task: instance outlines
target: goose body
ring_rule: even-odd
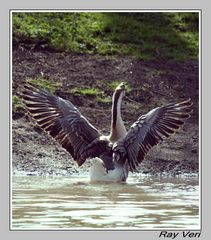
[[[92,166],[90,170],[90,181],[96,181],[125,182],[130,172],[138,171],[139,166],[147,153],[151,148],[180,129],[183,125],[186,119],[190,117],[192,103],[190,99],[177,103],[173,103],[156,108],[141,116],[134,123],[127,132],[121,117],[121,103],[126,91],[124,82],[115,89],[112,100],[111,130],[109,135],[105,136],[100,133],[79,111],[70,101],[65,100],[46,91],[38,88],[28,83],[24,87],[23,97],[27,109],[40,127],[46,131],[50,135],[68,152],[80,167],[89,158],[92,162]]]

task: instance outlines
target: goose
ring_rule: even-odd
[[[141,163],[151,148],[177,132],[184,124],[186,120],[190,117],[192,102],[190,98],[179,102],[172,103],[155,108],[138,118],[127,131],[121,116],[121,104],[126,92],[126,83],[122,82],[115,89],[112,99],[111,124],[111,130],[108,136],[104,135],[89,122],[71,102],[37,87],[29,82],[24,85],[23,96],[23,100],[27,110],[39,126],[46,132],[70,154],[79,167],[89,158],[92,163],[90,170],[90,181],[98,181],[125,182],[128,176],[129,172],[137,172]]]

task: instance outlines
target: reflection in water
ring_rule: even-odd
[[[199,229],[199,189],[197,177],[179,177],[175,178],[144,176],[131,176],[126,184],[100,183],[97,184],[89,183],[88,176],[80,177],[75,176],[66,178],[62,177],[13,177],[12,224],[12,229],[77,229],[91,229],[95,228],[112,229],[149,229],[166,228]]]

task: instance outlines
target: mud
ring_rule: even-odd
[[[199,82],[198,61],[194,60],[186,62],[170,61],[145,61],[139,60],[129,57],[107,57],[95,55],[56,52],[30,49],[21,48],[13,50],[12,85],[13,91],[13,95],[21,96],[21,92],[25,81],[30,78],[45,78],[52,82],[61,82],[63,85],[56,90],[56,94],[63,98],[71,100],[74,105],[78,107],[85,117],[104,134],[108,134],[110,129],[111,103],[98,103],[94,97],[78,96],[71,94],[69,90],[74,87],[96,87],[103,90],[106,96],[112,96],[113,90],[109,87],[109,83],[116,81],[124,81],[130,83],[132,90],[126,95],[138,103],[130,102],[126,99],[122,109],[122,117],[128,129],[137,118],[151,109],[164,104],[177,101],[191,97],[193,101],[193,113],[184,126],[179,132],[161,144],[153,148],[146,157],[140,167],[140,172],[152,174],[169,174],[198,173],[199,159],[199,145],[198,102]],[[13,111],[12,132],[12,169],[14,174],[35,175],[69,175],[83,171],[88,171],[89,161],[83,166],[78,168],[69,154],[68,154],[38,127],[34,123],[25,111],[18,111]]]

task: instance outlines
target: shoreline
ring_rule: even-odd
[[[198,102],[198,60],[182,62],[176,61],[143,61],[135,59],[131,57],[114,57],[110,58],[96,55],[65,53],[14,49],[13,54],[13,96],[21,97],[22,85],[26,79],[39,79],[42,75],[51,83],[60,83],[59,87],[55,90],[55,94],[72,102],[91,123],[105,134],[109,134],[110,120],[111,102],[98,102],[98,95],[94,96],[88,96],[75,94],[69,90],[83,86],[90,88],[96,88],[101,90],[107,99],[112,95],[113,91],[110,86],[115,81],[123,81],[130,84],[132,90],[125,94],[141,105],[138,106],[133,103],[128,103],[122,109],[122,117],[128,130],[134,121],[141,115],[158,106],[171,102],[191,97],[194,103],[193,108],[193,113],[191,117],[180,131],[151,150],[140,166],[140,173],[153,175],[166,173],[173,176],[190,173],[191,174],[198,174],[199,166],[199,151]],[[12,172],[24,172],[30,175],[53,175],[70,176],[75,173],[86,172],[90,165],[89,161],[83,166],[78,168],[69,155],[39,128],[23,110],[13,109],[12,134]]]

